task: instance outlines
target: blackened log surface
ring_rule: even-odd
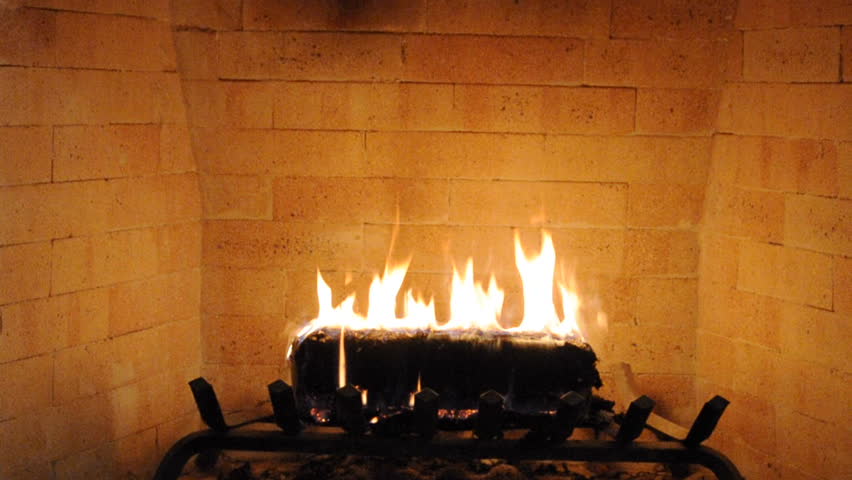
[[[422,387],[429,387],[440,395],[439,408],[445,410],[475,409],[480,393],[493,389],[506,397],[506,410],[532,413],[557,409],[559,396],[569,391],[575,391],[588,397],[592,389],[602,386],[596,366],[597,356],[588,344],[542,337],[512,335],[496,332],[410,332],[362,330],[345,332],[344,343],[347,368],[347,382],[369,391],[368,410],[378,412],[406,406],[420,376]],[[297,395],[303,415],[312,408],[330,408],[329,401],[338,385],[338,357],[340,333],[337,329],[316,331],[295,346],[292,366]]]

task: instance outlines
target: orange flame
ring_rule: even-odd
[[[522,321],[518,327],[505,328],[500,323],[505,295],[492,274],[486,287],[474,280],[473,259],[468,259],[461,273],[454,268],[450,296],[450,319],[444,324],[438,324],[433,299],[425,300],[416,297],[411,290],[404,291],[403,317],[396,317],[396,302],[411,259],[393,267],[387,266],[381,276],[375,274],[369,289],[369,302],[366,317],[354,311],[355,296],[351,295],[333,307],[331,289],[318,270],[317,275],[317,294],[320,314],[297,333],[299,340],[322,328],[341,328],[341,365],[345,365],[343,350],[343,330],[387,329],[420,331],[427,330],[473,330],[547,334],[557,339],[583,338],[577,320],[580,304],[578,294],[557,280],[556,285],[561,297],[561,308],[557,308],[553,297],[556,254],[550,234],[543,231],[541,252],[529,257],[522,247],[517,231],[514,238],[516,266],[521,276],[523,288],[524,310]],[[557,310],[562,310],[562,319],[558,315]]]

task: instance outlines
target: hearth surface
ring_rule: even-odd
[[[510,463],[502,459],[468,459],[363,457],[348,455],[313,454],[309,455],[288,454],[284,455],[233,455],[223,454],[214,468],[205,471],[193,464],[187,468],[180,480],[409,480],[673,480],[679,478],[698,480],[714,478],[710,473],[695,471],[685,476],[675,476],[665,464],[610,464],[579,462],[543,461]]]

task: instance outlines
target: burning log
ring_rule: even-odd
[[[365,411],[379,413],[410,407],[411,396],[423,388],[430,388],[438,394],[438,409],[448,411],[475,410],[482,392],[493,390],[506,398],[506,411],[525,413],[553,412],[559,408],[561,396],[570,391],[578,392],[588,400],[592,389],[602,386],[596,366],[596,355],[589,345],[570,339],[557,339],[547,335],[515,334],[490,331],[434,331],[354,330],[345,332],[342,345],[339,329],[319,329],[294,345],[292,368],[298,402],[304,416],[311,416],[311,410],[331,409],[335,391],[341,383],[354,385],[366,393]],[[341,350],[345,358],[345,376],[339,370]]]

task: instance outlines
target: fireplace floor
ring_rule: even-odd
[[[558,480],[672,480],[681,479],[696,480],[715,479],[711,472],[698,471],[676,477],[666,465],[658,464],[598,463],[554,461],[527,461],[511,464],[501,459],[452,460],[413,458],[409,459],[365,457],[345,455],[291,454],[245,454],[237,452],[233,455],[223,454],[212,470],[203,471],[191,461],[180,480]]]

